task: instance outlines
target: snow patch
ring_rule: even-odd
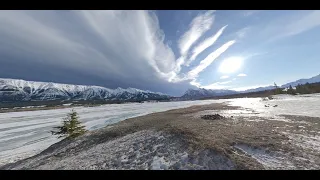
[[[150,169],[155,170],[167,170],[169,166],[173,165],[169,163],[171,162],[166,161],[164,157],[160,157],[156,156],[153,159],[153,160],[151,164],[152,168]]]
[[[320,93],[315,94],[309,94],[308,96],[302,95],[278,95],[272,96],[274,100],[265,101],[261,101],[261,98],[243,98],[229,99],[228,102],[231,106],[235,106],[242,107],[242,109],[249,109],[262,114],[261,116],[273,117],[277,117],[281,115],[292,115],[303,116],[316,117],[320,117],[320,113],[319,109],[320,105]]]
[[[291,142],[305,150],[312,151],[318,153],[320,153],[320,136],[314,135],[316,136],[314,136],[299,134],[285,133],[285,132],[282,134],[286,134],[290,140]]]
[[[253,158],[263,165],[266,169],[293,169],[296,167],[289,161],[288,161],[286,157],[280,153],[267,153],[265,149],[257,148],[253,148],[247,145],[241,144],[233,146],[235,147],[235,148],[240,150],[246,154],[247,155]]]

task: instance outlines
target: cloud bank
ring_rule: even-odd
[[[199,76],[204,71],[234,44],[245,45],[245,41],[249,38],[261,37],[259,41],[293,36],[310,30],[320,25],[319,19],[320,15],[319,11],[302,11],[289,16],[285,16],[265,23],[268,28],[243,23],[241,27],[229,24],[221,20],[216,11],[202,11],[187,21],[186,29],[173,29],[174,32],[181,31],[181,36],[170,39],[160,26],[159,17],[155,11],[100,11],[0,11],[0,77],[20,78],[28,80],[50,81],[67,83],[99,85],[111,88],[122,87],[132,87],[167,93],[180,96],[186,89],[194,86],[210,88],[230,88],[234,79],[218,83],[219,79],[232,79],[227,76],[217,75],[211,84],[203,85],[199,80]],[[244,11],[240,18],[248,19],[264,12],[256,11]],[[227,32],[231,32],[234,36],[223,36]],[[237,77],[246,77],[246,74],[240,73]],[[218,48],[208,51],[214,45]],[[258,52],[248,52],[253,54]],[[216,30],[212,31],[214,26]]]
[[[113,88],[120,86],[127,87],[131,86],[145,89],[156,90],[156,86],[163,84],[169,85],[165,78],[175,65],[175,56],[171,49],[164,42],[164,34],[159,27],[159,23],[157,18],[153,12],[141,11],[0,11],[0,44],[1,62],[0,73],[2,77],[12,77],[37,80],[61,82],[65,79],[66,83],[77,83],[101,85]],[[75,78],[80,76],[84,79]]]

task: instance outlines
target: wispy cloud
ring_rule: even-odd
[[[229,87],[231,86],[225,85],[231,83],[232,81],[231,79],[230,81],[218,82],[203,86],[199,86],[202,88],[209,89],[224,89]]]
[[[281,16],[275,20],[270,21],[272,22],[267,22],[259,27],[261,30],[258,34],[263,37],[268,37],[268,38],[265,43],[273,42],[280,39],[288,37],[297,35],[312,29],[320,25],[320,11],[318,10],[311,10],[313,11],[307,10],[301,10],[297,11],[289,11],[293,13],[290,14],[285,16]]]
[[[248,90],[249,89],[253,89],[261,87],[266,87],[272,85],[270,84],[261,84],[263,85],[258,85],[248,86],[235,88],[231,88],[231,90],[240,91]]]
[[[226,79],[230,77],[226,75],[225,75],[223,76],[221,76],[220,79]]]
[[[186,64],[188,67],[190,63],[195,60],[198,55],[206,49],[214,44],[219,37],[220,37],[224,30],[227,26],[227,25],[218,30],[218,32],[212,36],[206,39],[193,49],[192,55],[191,56],[189,60],[189,61],[186,62]]]
[[[190,22],[189,29],[182,35],[178,41],[178,47],[180,51],[180,56],[176,61],[176,63],[174,69],[169,78],[169,82],[178,82],[187,80],[191,80],[194,78],[183,75],[179,74],[182,68],[181,66],[185,65],[185,61],[186,61],[188,56],[189,50],[194,43],[207,31],[210,29],[214,21],[214,17],[213,13],[215,12],[214,10],[210,10],[198,15]],[[192,84],[194,83],[189,83]]]
[[[209,54],[206,58],[201,61],[199,65],[194,68],[190,71],[189,70],[188,75],[190,78],[194,78],[197,77],[200,72],[201,72],[206,68],[217,58],[231,46],[236,42],[233,40],[231,41],[229,41],[213,52]]]
[[[250,27],[245,27],[236,32],[237,37],[241,39],[242,38],[243,38],[247,35],[250,30]]]
[[[207,85],[201,85],[201,84],[194,81],[197,85],[197,87],[208,89],[229,89],[233,86],[231,85],[229,85],[233,82],[238,78],[233,78],[233,79],[226,81],[217,82]],[[220,79],[227,79],[225,78],[221,78],[220,76]],[[228,76],[225,77],[229,78]],[[223,75],[222,77],[224,77]]]
[[[191,45],[197,41],[193,37],[193,41],[191,36],[187,36],[185,35],[192,32],[195,33],[195,37],[200,38],[206,30],[205,31],[201,30],[202,34],[197,31],[193,31],[192,29],[199,29],[199,20],[204,19],[207,23],[209,14],[210,16],[215,11],[209,11],[204,14],[199,15],[195,18],[193,20],[191,24],[191,28],[179,39],[180,45],[181,56],[176,60],[176,64],[173,75],[169,79],[170,82],[179,82],[189,80],[191,80],[190,84],[198,87],[201,83],[196,82],[196,77],[197,79],[198,74],[208,67],[211,63],[225,51],[233,44],[236,42],[234,41],[230,41],[226,43],[219,48],[215,50],[204,59],[200,63],[199,65],[195,67],[186,74],[181,74],[180,72],[182,68],[181,66],[186,66],[190,60],[186,64],[185,62],[187,59],[187,55],[189,51],[190,46],[186,46],[186,44],[180,42],[192,42]],[[205,40],[194,48],[192,58],[194,58],[204,50],[210,46],[220,37],[224,30],[228,26],[223,26],[217,33],[211,37]],[[208,24],[204,23],[206,27]],[[186,37],[191,37],[187,39]],[[189,48],[182,48],[187,47]]]
[[[245,12],[244,10],[243,16],[247,17],[250,16],[251,16],[259,12],[260,11],[262,10],[246,10]]]
[[[198,82],[197,82],[195,78],[189,83],[192,85],[197,87],[201,87],[201,84]]]
[[[259,52],[251,53],[247,55],[244,55],[243,57],[244,59],[248,59],[258,56],[260,56],[268,54],[268,52],[266,51],[262,52]]]
[[[186,32],[184,34],[179,41],[180,54],[183,56],[186,55],[186,54],[190,48],[204,33],[210,29],[212,25],[214,20],[214,16],[213,15],[214,11],[207,11],[206,13],[198,15],[198,16],[194,18],[190,24],[190,29]]]
[[[320,11],[318,10],[314,10],[302,16],[286,26],[285,25],[284,31],[286,32],[282,35],[285,36],[289,36],[296,35],[311,29],[315,27],[320,25]]]
[[[236,76],[241,77],[243,77],[248,76],[246,74],[242,73],[241,73]]]

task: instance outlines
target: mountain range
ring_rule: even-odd
[[[16,79],[5,79],[3,77],[0,81],[0,102],[10,101],[8,102],[17,101],[37,101],[60,100],[106,100],[129,101],[158,100],[170,99],[170,96],[162,93],[156,92],[146,91],[134,88],[129,88],[125,89],[121,88],[113,89],[97,86],[90,86],[78,85],[64,84],[48,82],[42,82],[28,81]]]
[[[308,79],[299,79],[299,80],[288,83],[281,86],[283,88],[287,88],[291,85],[293,87],[294,87],[300,84],[301,85],[308,83],[315,83],[320,82],[320,73],[319,75],[312,77]]]
[[[174,98],[168,95],[158,92],[154,92],[132,88],[122,89],[124,88],[111,89],[98,86],[92,86],[78,85],[54,83],[50,82],[42,82],[28,81],[17,79],[12,79],[0,78],[0,102],[34,101],[66,100],[100,100],[123,101],[135,101],[158,100],[168,100]],[[274,89],[276,87],[272,86],[261,87],[253,89],[249,89],[244,91],[240,91],[217,89],[202,89],[204,88],[189,89],[180,97],[174,99],[179,100],[189,100],[220,96],[262,91]],[[294,87],[300,84],[313,83],[320,82],[320,74],[308,79],[301,79],[285,84],[279,87],[286,88],[290,86]]]
[[[223,96],[228,95],[238,94],[242,93],[246,93],[262,91],[268,90],[275,89],[275,87],[274,85],[270,85],[270,86],[254,88],[255,89],[249,89],[242,91],[225,90],[217,89],[202,89],[204,88],[189,89],[185,92],[183,96],[181,96],[181,99],[185,100],[188,99],[197,99],[209,97]],[[300,84],[313,83],[320,82],[320,73],[319,75],[312,77],[308,79],[299,79],[299,80],[287,83],[279,87],[283,88],[287,88],[291,85],[293,87],[294,87]]]
[[[183,96],[181,96],[181,99],[194,99],[210,97],[217,96],[221,96],[234,94],[238,94],[239,92],[231,90],[221,90],[215,89],[217,90],[211,89],[197,88],[199,89],[189,89],[185,92]]]

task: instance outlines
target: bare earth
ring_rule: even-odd
[[[71,140],[66,139],[51,146],[40,154],[27,159],[3,166],[0,169],[183,169],[221,169],[225,170],[234,169],[320,169],[320,147],[319,142],[320,118],[315,117],[293,116],[283,115],[272,119],[261,116],[256,112],[222,104],[211,104],[167,111],[129,119],[98,130],[92,131],[81,137]],[[200,116],[215,113],[221,114],[227,118],[216,120],[205,120]]]

